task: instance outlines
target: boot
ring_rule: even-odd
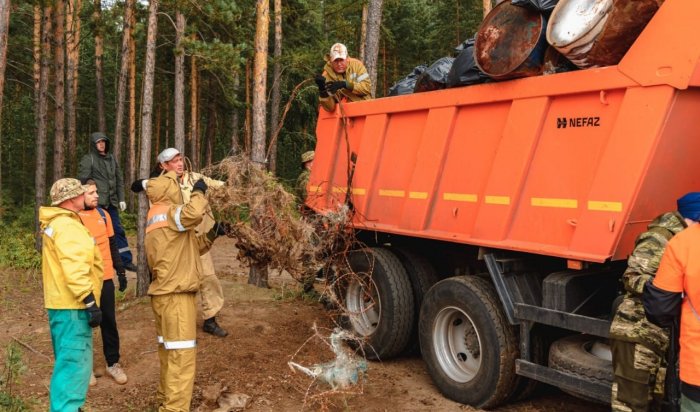
[[[203,331],[218,337],[225,337],[229,334],[227,331],[220,327],[216,321],[215,316],[205,320],[203,324]]]

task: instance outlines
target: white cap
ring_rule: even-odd
[[[347,48],[346,46],[340,43],[336,43],[331,47],[330,52],[330,59],[331,61],[335,61],[337,59],[346,59],[348,55]]]
[[[160,153],[157,158],[158,162],[161,163],[168,162],[172,160],[175,156],[180,154],[180,151],[174,148],[167,148]]]

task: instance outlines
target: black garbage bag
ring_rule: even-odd
[[[415,67],[411,73],[402,79],[396,82],[389,90],[389,96],[395,96],[400,95],[409,94],[413,93],[416,82],[418,77],[428,69],[425,65],[420,65]]]
[[[541,12],[548,13],[552,11],[558,2],[558,0],[511,0],[511,4],[516,6],[525,7],[536,10]]]
[[[443,57],[435,62],[422,74],[418,78],[414,89],[414,93],[425,92],[434,90],[443,89],[446,87],[447,79],[447,75],[451,68],[452,64],[455,59],[452,57]]]
[[[474,56],[474,46],[475,40],[472,38],[467,40],[454,50],[461,48],[461,51],[454,61],[447,77],[447,88],[483,83],[491,79],[481,71],[476,64]]]

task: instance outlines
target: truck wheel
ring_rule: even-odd
[[[479,408],[492,408],[505,401],[513,391],[516,380],[515,362],[518,352],[515,330],[508,322],[495,291],[488,280],[470,276],[447,278],[434,285],[425,296],[420,313],[419,331],[421,351],[429,373],[441,392],[450,399]]]
[[[410,355],[420,354],[420,346],[418,336],[418,321],[421,307],[425,295],[432,285],[438,282],[439,278],[434,268],[428,260],[423,256],[410,250],[402,248],[392,248],[391,251],[395,253],[401,261],[408,275],[413,292],[414,302],[414,321],[408,346],[404,352]]]
[[[352,252],[348,258],[348,264],[352,273],[343,275],[345,281],[339,283],[342,306],[340,323],[361,338],[361,349],[369,360],[387,359],[402,352],[408,343],[414,319],[413,294],[408,276],[398,257],[385,248],[368,248],[363,250]]]
[[[611,385],[613,380],[613,370],[610,358],[610,348],[598,338],[586,335],[572,335],[556,341],[551,345],[549,355],[549,364],[550,368],[571,374],[589,381],[599,382]],[[573,396],[593,402],[600,403],[600,401],[584,395],[564,390]]]

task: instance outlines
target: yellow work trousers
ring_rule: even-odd
[[[201,299],[202,313],[204,319],[208,319],[217,315],[223,306],[224,300],[222,286],[217,276],[216,276],[212,257],[210,251],[200,256],[202,264],[202,271],[200,279],[200,286],[199,295]]]
[[[158,351],[160,363],[160,379],[157,396],[159,403],[159,412],[186,412],[190,410],[195,375],[196,357],[196,306],[194,293],[181,293],[152,296],[151,303],[155,318],[159,346]]]

